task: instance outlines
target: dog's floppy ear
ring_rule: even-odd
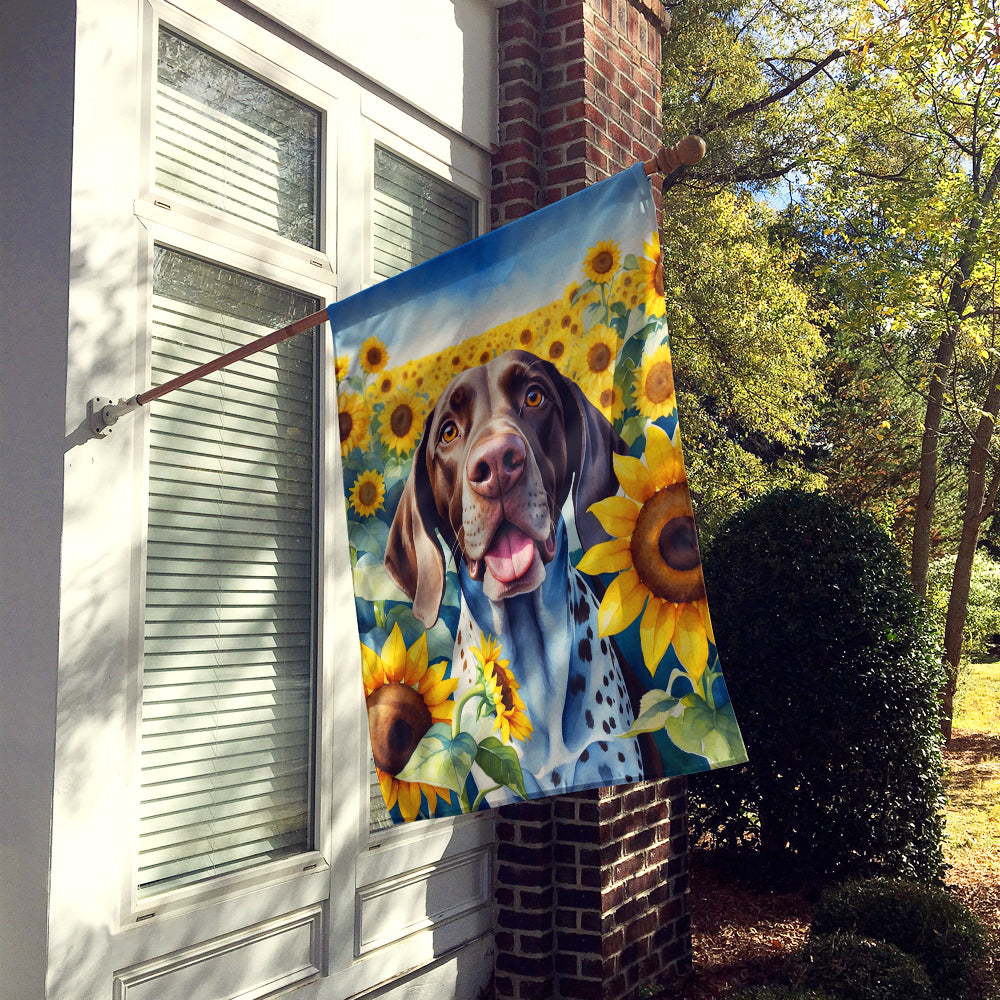
[[[437,620],[445,588],[445,565],[443,553],[434,531],[436,512],[426,466],[426,432],[432,419],[428,416],[423,437],[414,455],[413,462],[391,525],[383,564],[394,580],[412,601],[414,615],[429,630]]]
[[[586,549],[610,537],[604,530],[595,515],[588,511],[589,506],[597,501],[618,493],[619,484],[613,468],[612,453],[627,454],[627,448],[608,419],[586,397],[579,386],[564,376],[558,375],[563,404],[567,435],[568,467],[574,473],[573,496],[576,527],[582,546]]]

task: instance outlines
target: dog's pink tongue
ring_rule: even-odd
[[[510,583],[524,575],[532,565],[534,554],[534,541],[522,531],[510,524],[505,524],[497,533],[490,548],[484,556],[487,566],[494,577],[501,583]]]

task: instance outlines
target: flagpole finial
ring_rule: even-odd
[[[707,148],[705,141],[701,136],[689,134],[671,147],[661,146],[654,157],[644,162],[644,170],[647,175],[659,173],[665,176],[671,173],[682,165],[693,165],[699,162],[705,155]]]

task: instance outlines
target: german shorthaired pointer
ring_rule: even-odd
[[[476,664],[471,652],[488,635],[500,642],[534,731],[526,742],[514,741],[529,796],[637,780],[643,776],[642,756],[637,741],[617,737],[633,723],[633,709],[612,643],[597,636],[597,600],[585,580],[569,563],[566,527],[560,513],[572,490],[575,527],[585,549],[608,537],[587,507],[618,490],[611,455],[626,449],[606,418],[552,364],[524,351],[510,351],[455,376],[429,415],[390,532],[384,565],[412,601],[415,615],[428,629],[437,620],[445,586],[446,565],[437,532],[456,559],[462,591],[462,604],[452,669],[460,674],[459,693],[475,680]]]

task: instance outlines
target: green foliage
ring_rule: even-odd
[[[797,490],[778,490],[739,512],[722,528],[706,553],[704,565],[715,634],[732,699],[751,759],[747,766],[695,776],[690,784],[694,833],[712,835],[721,846],[742,850],[773,875],[783,873],[814,877],[889,874],[932,880],[941,876],[943,823],[942,763],[936,694],[942,674],[936,648],[893,542],[872,520],[833,498]]]
[[[794,254],[770,233],[775,213],[752,199],[724,193],[709,197],[677,192],[664,223],[664,282],[679,408],[689,476],[699,520],[706,535],[747,496],[756,495],[770,487],[801,482],[806,476],[799,458],[815,420],[815,402],[821,386],[824,347],[792,266]]]
[[[839,1000],[821,989],[804,988],[785,985],[770,985],[753,987],[740,991],[731,1000]]]
[[[894,945],[923,963],[940,997],[959,998],[972,969],[987,953],[984,927],[967,907],[943,888],[923,886],[907,880],[893,879],[872,879],[828,888],[815,908],[812,935],[848,932]]]
[[[793,966],[792,980],[803,987],[820,987],[835,995],[838,1000],[933,1000],[934,994],[928,974],[919,961],[892,945],[850,934],[833,934],[810,938]]]
[[[990,636],[1000,633],[1000,603],[997,598],[1000,593],[1000,564],[983,549],[978,549],[973,566],[966,620],[963,632],[963,655],[970,658],[987,652]],[[932,562],[929,572],[927,598],[932,621],[943,631],[955,561],[954,557],[943,557]]]

